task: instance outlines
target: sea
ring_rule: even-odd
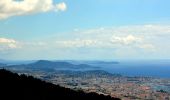
[[[110,62],[108,63],[95,63],[89,64],[95,66],[100,67],[101,70],[104,70],[110,73],[117,74],[119,74],[127,76],[144,76],[149,77],[166,78],[170,78],[170,60],[122,60],[118,61],[118,63],[113,63],[115,62],[111,63]]]

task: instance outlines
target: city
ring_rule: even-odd
[[[52,83],[58,85],[76,90],[82,90],[86,92],[95,92],[100,94],[109,95],[113,97],[117,97],[123,100],[169,100],[170,98],[170,79],[155,78],[149,77],[130,77],[124,76],[117,74],[111,74],[107,72],[101,70],[97,70],[85,71],[84,72],[80,71],[60,70],[53,72],[51,72],[47,71],[47,72],[39,70],[40,71],[22,69],[17,71],[14,67],[13,71],[22,74],[31,75],[35,77]]]

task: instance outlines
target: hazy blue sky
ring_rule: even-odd
[[[170,59],[170,5],[170,0],[1,0],[0,3],[0,59],[20,59],[24,60],[33,59],[76,59],[80,60],[113,59]]]

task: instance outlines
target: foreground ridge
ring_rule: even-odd
[[[109,96],[105,96],[101,94],[100,95],[96,93],[86,93],[82,91],[76,91],[56,85],[37,79],[31,76],[21,75],[19,75],[15,73],[13,73],[4,69],[1,69],[0,72],[0,90],[1,94],[0,99],[4,98],[4,100],[12,98],[12,99],[21,100],[56,100],[71,99],[76,100],[89,99],[93,99],[98,100],[96,99],[109,100],[121,100],[117,98],[113,98]]]

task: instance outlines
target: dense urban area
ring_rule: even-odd
[[[38,66],[39,65],[41,65],[39,61],[38,64],[37,63],[29,65],[22,65],[7,67],[10,70],[17,73],[22,74],[30,75],[35,77],[52,83],[58,85],[76,90],[82,90],[86,92],[95,92],[100,94],[109,95],[113,97],[121,98],[123,100],[170,100],[170,79],[161,78],[149,77],[140,77],[130,76],[132,77],[127,76],[123,76],[119,74],[112,74],[102,70],[89,70],[83,71],[63,70],[58,70],[42,69],[46,67],[36,68],[35,69],[34,65]],[[30,65],[33,68],[29,68]],[[43,65],[45,64],[41,62]],[[23,66],[25,67],[20,67]]]

